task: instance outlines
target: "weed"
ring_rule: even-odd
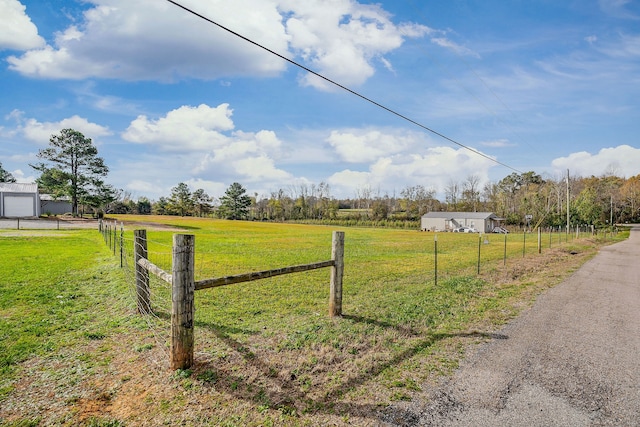
[[[210,383],[211,384],[216,382],[218,378],[218,376],[216,372],[212,370],[208,369],[204,371],[199,373],[198,372],[197,379],[199,380],[206,383]]]
[[[36,427],[40,425],[40,418],[32,418],[28,419],[24,418],[26,419],[21,419],[13,421],[7,422],[3,422],[0,418],[0,427]]]
[[[88,420],[87,427],[124,427],[124,423],[118,420],[114,419],[110,419],[96,418],[93,417]]]
[[[396,391],[391,396],[391,400],[394,401],[411,401],[411,396],[408,394],[404,392]]]
[[[153,349],[154,348],[154,344],[148,343],[146,344],[140,345],[136,345],[133,349],[137,352],[141,352]]]
[[[84,334],[87,339],[92,340],[100,340],[104,339],[107,335],[105,333],[101,332],[87,332]]]
[[[179,379],[185,379],[190,378],[193,372],[191,369],[179,369],[174,372],[174,378]]]

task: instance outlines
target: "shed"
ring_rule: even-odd
[[[40,214],[40,207],[38,191],[38,187],[36,183],[0,183],[0,217],[20,218],[23,217],[38,217]]]
[[[490,212],[429,212],[421,217],[421,229],[425,231],[451,231],[456,228],[463,227],[475,228],[480,232],[488,233],[493,231],[495,227],[499,226],[503,219]]]
[[[40,204],[40,211],[42,214],[53,215],[62,215],[72,212],[72,205],[68,197],[56,198],[49,194],[39,194]]]

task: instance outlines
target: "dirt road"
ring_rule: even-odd
[[[628,240],[602,249],[599,254],[563,283],[543,294],[532,308],[499,332],[506,338],[493,341],[483,346],[461,366],[453,378],[436,391],[429,402],[412,402],[401,425],[442,426],[640,426],[640,226],[632,231]]]

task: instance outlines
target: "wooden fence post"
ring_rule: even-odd
[[[146,230],[134,230],[134,255],[136,284],[137,302],[137,307],[140,314],[151,314],[149,279],[148,273],[145,268],[139,265],[138,262],[141,258],[147,259],[148,255],[147,246]]]
[[[173,239],[173,257],[172,290],[171,339],[170,366],[171,370],[188,369],[193,365],[194,357],[194,308],[195,276],[194,271],[195,235],[174,234]]]
[[[334,261],[334,265],[331,269],[330,293],[329,310],[329,317],[342,316],[342,289],[344,265],[344,232],[334,231],[332,241],[332,260]]]
[[[504,246],[503,261],[503,265],[506,266],[507,254],[507,235],[505,232],[504,239]]]
[[[539,226],[538,229],[538,253],[541,254],[542,250],[541,232],[541,228]]]

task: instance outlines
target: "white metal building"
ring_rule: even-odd
[[[0,217],[18,218],[29,217],[38,217],[40,214],[40,204],[37,184],[33,183],[0,183]]]
[[[429,212],[421,217],[421,229],[424,231],[451,231],[456,228],[463,227],[475,228],[480,232],[488,233],[493,231],[495,227],[499,226],[502,219],[498,217],[492,212]]]

